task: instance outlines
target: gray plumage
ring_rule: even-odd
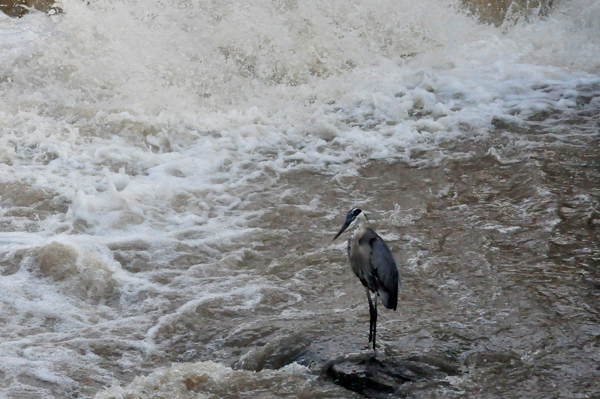
[[[349,211],[344,224],[334,239],[340,235],[351,225],[356,227],[348,242],[347,250],[351,268],[365,288],[369,304],[370,319],[369,342],[373,341],[373,348],[375,350],[377,309],[378,296],[386,308],[396,310],[397,306],[399,277],[397,267],[390,249],[383,239],[374,231],[366,226],[367,218],[363,211],[355,208]],[[370,292],[376,293],[374,304],[371,299]]]

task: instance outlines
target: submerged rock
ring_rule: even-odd
[[[421,389],[426,386],[444,384],[443,380],[449,375],[459,374],[458,367],[438,359],[432,362],[430,358],[412,357],[407,358],[382,356],[380,360],[371,353],[358,354],[346,356],[324,364],[321,371],[325,377],[334,383],[369,398],[380,398],[392,396],[407,396],[416,388]]]
[[[355,392],[369,396],[375,396],[380,393],[393,393],[397,391],[398,387],[406,382],[416,380],[418,376],[406,369],[402,370],[396,370],[390,367],[373,357],[368,359],[364,359],[357,362],[347,361],[331,365],[326,371],[327,376],[331,378],[333,382]]]

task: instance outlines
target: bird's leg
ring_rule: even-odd
[[[374,309],[373,326],[372,331],[373,329],[373,350],[376,350],[376,332],[377,312],[377,307],[378,297],[377,293],[375,293],[374,304]]]
[[[376,317],[376,311],[373,305],[369,290],[366,286],[365,289],[368,300],[369,306],[370,319],[369,340],[368,342],[371,342],[373,338],[373,332],[374,320]]]

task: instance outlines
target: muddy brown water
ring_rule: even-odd
[[[203,387],[204,374],[185,381],[189,398],[202,392],[223,397],[361,397],[356,393],[338,386],[327,370],[328,361],[347,355],[368,356],[368,309],[362,286],[349,270],[344,240],[330,242],[349,208],[359,206],[367,212],[374,228],[388,241],[402,273],[401,295],[397,312],[381,309],[378,325],[379,351],[376,358],[390,369],[428,370],[422,377],[396,384],[392,390],[369,390],[368,396],[451,397],[497,398],[538,397],[592,398],[600,395],[600,217],[599,88],[592,86],[571,115],[535,115],[517,126],[499,119],[485,135],[465,132],[464,140],[439,143],[437,149],[411,153],[407,160],[387,162],[366,161],[355,176],[334,175],[311,169],[280,174],[268,171],[260,175],[260,184],[245,184],[236,189],[246,198],[229,212],[254,212],[252,231],[228,244],[188,245],[195,232],[176,237],[177,244],[163,246],[143,241],[117,242],[109,246],[115,259],[130,273],[140,273],[165,290],[98,289],[90,300],[93,306],[106,306],[120,313],[113,321],[63,334],[52,334],[62,329],[49,318],[44,325],[17,332],[28,339],[27,347],[44,349],[55,345],[95,359],[94,367],[62,361],[55,366],[71,379],[63,385],[23,375],[19,383],[45,389],[51,397],[90,397],[116,381],[125,386],[136,377],[179,362],[214,362],[236,370],[258,372],[231,378],[241,384],[232,391],[230,385]],[[296,362],[309,368],[316,380],[262,380],[261,373],[288,367]],[[26,258],[44,265],[43,257],[12,253],[3,258],[3,275],[16,274]],[[169,253],[170,263],[157,263],[152,255]],[[156,350],[144,351],[137,343],[150,341]],[[15,397],[35,397],[34,393],[22,389]],[[60,247],[57,254],[69,254],[69,249]],[[7,326],[6,337],[18,334]],[[50,270],[57,281],[66,277]]]
[[[600,394],[600,160],[597,110],[593,93],[569,119],[533,118],[518,127],[495,121],[496,128],[483,138],[475,136],[456,143],[441,143],[441,151],[415,153],[409,162],[366,162],[355,177],[337,177],[309,170],[273,177],[273,183],[267,191],[249,192],[241,209],[256,211],[255,232],[239,246],[245,248],[238,258],[222,260],[225,266],[197,271],[207,279],[217,279],[223,274],[239,273],[240,278],[256,278],[265,286],[259,306],[253,310],[224,311],[218,301],[197,307],[194,317],[174,323],[156,336],[168,343],[171,353],[164,361],[218,361],[239,369],[253,370],[278,369],[295,361],[308,366],[319,374],[324,363],[341,355],[367,351],[368,309],[361,284],[350,273],[345,253],[345,242],[330,242],[348,209],[358,205],[368,213],[375,229],[389,242],[401,270],[402,286],[398,312],[379,311],[379,360],[413,362],[438,370],[435,378],[405,383],[394,394],[415,397],[591,397]],[[435,166],[414,167],[440,155],[444,159]]]

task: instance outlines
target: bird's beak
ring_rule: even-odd
[[[343,233],[350,224],[350,222],[346,221],[339,231],[333,239],[332,241],[333,241]]]

